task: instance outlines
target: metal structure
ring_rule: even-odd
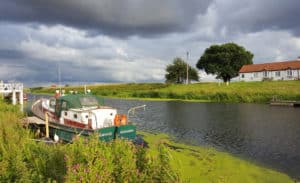
[[[189,84],[189,73],[188,70],[189,72],[189,67],[188,62],[189,52],[185,53],[187,54],[186,67],[186,84]]]
[[[0,82],[0,92],[3,97],[6,96],[8,96],[12,98],[12,104],[15,105],[18,103],[20,104],[23,105],[23,83],[6,83]],[[19,98],[19,103],[17,100],[17,98]]]

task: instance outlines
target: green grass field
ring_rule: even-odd
[[[168,99],[183,100],[209,102],[224,102],[247,103],[267,103],[274,97],[284,100],[300,100],[300,81],[267,81],[265,82],[235,82],[227,86],[223,83],[199,83],[186,85],[154,83],[141,83],[137,84],[133,83],[123,84],[99,85],[91,85],[87,87],[91,89],[93,94],[110,97],[129,98],[156,99]],[[38,88],[33,88],[30,90],[34,93],[55,93],[55,88],[40,87]],[[71,90],[75,91],[83,92],[83,86],[72,86],[63,88],[67,92]]]

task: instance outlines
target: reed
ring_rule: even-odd
[[[300,100],[300,81],[266,81],[264,82],[234,82],[227,86],[222,83],[198,83],[186,85],[176,84],[148,83],[134,84],[135,83],[123,84],[99,85],[91,85],[87,87],[91,89],[93,94],[110,97],[129,98],[171,99],[182,100],[191,100],[211,102],[224,102],[247,103],[267,103],[275,96],[283,100]],[[55,88],[49,88],[32,88],[31,92],[38,93],[54,93]],[[68,91],[72,90],[83,91],[83,86],[74,86],[72,87],[65,87],[64,90]]]
[[[48,144],[41,142],[35,142],[33,133],[21,125],[20,120],[22,114],[18,112],[19,108],[4,103],[0,100],[0,182],[181,182],[179,177],[169,164],[168,155],[163,151],[154,156],[149,154],[146,149],[134,145],[130,142],[125,140],[118,140],[107,143],[105,142],[100,142],[96,136],[92,136],[88,139],[79,138],[71,144]],[[164,148],[163,145],[159,145],[160,150]]]

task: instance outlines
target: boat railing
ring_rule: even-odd
[[[140,106],[133,107],[128,110],[127,115],[128,121],[131,121],[129,120],[130,114],[131,112],[133,116],[135,112],[138,108],[139,109],[143,108],[145,112],[146,106],[147,105],[142,105]]]

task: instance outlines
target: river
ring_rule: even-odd
[[[141,109],[137,110],[135,114],[128,117],[137,124],[138,129],[147,131],[167,133],[175,137],[182,142],[194,145],[211,146],[219,150],[227,152],[260,165],[284,172],[293,177],[300,177],[300,108],[286,107],[273,107],[268,105],[258,104],[231,104],[209,103],[201,103],[174,101],[149,101],[133,100],[105,99],[105,104],[116,108],[122,113],[126,113],[129,108],[145,104],[147,105],[145,112]]]

